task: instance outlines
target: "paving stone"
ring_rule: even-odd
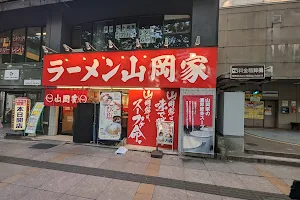
[[[33,160],[43,161],[47,161],[56,157],[56,155],[57,157],[59,153],[55,152],[46,152],[31,158]]]
[[[152,195],[142,194],[138,193],[134,196],[134,200],[152,200]]]
[[[160,168],[160,164],[154,164],[150,163],[147,168],[148,169],[159,170]]]
[[[61,193],[65,193],[69,190],[76,184],[86,176],[84,175],[71,173],[65,172],[59,176],[56,177],[46,183],[39,188],[40,189],[56,192]]]
[[[197,192],[187,191],[188,200],[223,200],[222,196],[215,195],[202,193]]]
[[[140,184],[138,188],[137,193],[143,194],[150,195],[152,196],[154,189],[154,185],[148,184],[142,184],[144,183]]]
[[[183,180],[185,179],[184,175],[184,171],[182,167],[169,166],[161,165],[160,168],[158,176],[161,177],[173,179]]]
[[[66,158],[65,160],[60,163],[62,163],[72,165],[82,166],[87,167],[97,168],[98,167],[104,162],[106,161],[106,158],[99,158],[89,157],[81,155],[74,155],[74,156]]]
[[[236,174],[242,174],[249,175],[258,176],[259,174],[250,164],[238,162],[231,162],[227,163],[227,164],[232,171]]]
[[[123,162],[119,160],[113,159],[109,159],[105,161],[97,168],[99,168],[113,170],[117,171],[121,171],[125,165],[127,161],[123,161]]]
[[[185,180],[191,182],[195,182],[207,184],[214,184],[212,177],[211,177],[209,172],[205,170],[189,169],[184,169],[185,176]]]
[[[227,197],[223,197],[223,200],[245,200],[243,199],[235,198]]]
[[[245,185],[247,189],[257,191],[259,191],[271,193],[281,193],[276,187],[272,185],[269,181],[262,177],[254,176],[241,175],[237,175],[244,184]]]
[[[280,179],[283,180],[287,185],[291,186],[292,185],[294,180],[292,179]]]
[[[154,192],[153,195],[153,200],[187,200],[188,198],[186,191],[184,190],[177,189],[165,187],[159,186],[155,186]]]
[[[105,189],[99,196],[97,199],[100,200],[108,199],[111,200],[128,200],[133,199],[135,195],[139,185],[139,183],[131,182],[128,181],[112,180],[108,186]]]
[[[217,185],[222,186],[233,188],[238,188],[245,189],[245,187],[241,180],[235,174],[231,173],[219,172],[215,171],[211,171],[208,173],[210,173],[214,183]]]
[[[88,200],[90,199],[75,196],[67,195],[63,195],[63,196],[58,199],[61,200]]]
[[[146,176],[158,176],[159,170],[150,169],[148,168],[145,173]]]
[[[28,194],[18,200],[42,200],[40,199],[45,200],[56,200],[63,195],[60,193],[51,192],[42,190],[40,190],[36,189],[32,191],[28,193]]]
[[[28,168],[28,167],[17,165],[10,164],[4,163],[0,163],[0,181],[1,181],[13,176],[14,175],[19,173]]]
[[[46,150],[42,150],[38,149],[40,150],[34,149],[27,149],[22,152],[22,153],[15,156],[13,157],[21,158],[30,159],[41,154],[46,152]]]
[[[129,160],[132,161],[134,161],[140,163],[147,163],[147,164],[149,163],[151,159],[151,155],[150,153],[140,152],[135,152],[130,156]]]
[[[13,183],[20,179],[25,177],[27,175],[21,174],[16,174],[12,176],[2,181],[2,182],[7,183]]]
[[[300,169],[298,168],[286,166],[282,166],[268,165],[263,166],[269,171],[279,178],[290,179],[300,180]]]
[[[17,200],[31,192],[33,189],[28,187],[20,186],[11,184],[6,187],[1,191],[0,200]]]
[[[201,160],[187,159],[189,160],[185,160],[183,161],[184,167],[185,168],[194,169],[203,170],[207,170],[207,169],[203,161]]]
[[[130,173],[139,174],[145,174],[148,164],[146,163],[138,163],[130,161],[128,161],[121,170],[121,171]]]
[[[149,164],[153,164],[160,165],[161,163],[161,159],[157,158],[151,158]]]
[[[79,182],[72,188],[67,192],[67,194],[75,196],[78,196],[86,198],[96,199],[109,183],[110,183],[111,179],[93,176],[87,176]]]
[[[181,160],[178,156],[174,156],[164,155],[161,162],[161,165],[174,166],[179,167],[183,167],[183,163],[182,158]]]
[[[225,172],[229,172],[233,173],[233,172],[224,162],[216,160],[205,160],[204,163],[207,168],[207,170],[212,171]]]
[[[61,176],[63,173],[63,172],[52,170],[44,169],[26,176],[16,181],[14,184],[30,187],[35,188],[37,188],[48,182],[54,178],[57,177]]]

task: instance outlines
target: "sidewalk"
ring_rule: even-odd
[[[224,200],[257,199],[283,200],[288,199],[284,194],[289,194],[289,187],[294,179],[300,180],[300,169],[291,167],[269,165],[265,164],[254,164],[238,162],[225,162],[207,159],[201,159],[183,158],[176,156],[165,155],[162,160],[151,158],[149,153],[129,151],[125,156],[115,155],[113,149],[95,147],[79,145],[57,143],[53,144],[39,141],[26,141],[0,140],[0,200],[15,200],[19,199],[38,200],[82,200],[93,199],[102,200],[111,199],[122,200],[139,199],[146,200],[151,199],[156,200],[160,199],[165,200]]]

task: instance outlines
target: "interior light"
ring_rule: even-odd
[[[253,94],[255,95],[261,93],[258,91],[254,91]]]

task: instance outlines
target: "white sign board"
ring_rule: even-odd
[[[41,80],[39,79],[25,79],[24,81],[24,85],[31,86],[37,86],[41,85]]]
[[[19,80],[19,70],[5,70],[4,75],[4,80]]]

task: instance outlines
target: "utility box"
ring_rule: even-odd
[[[217,124],[216,122],[218,132],[225,136],[232,136],[243,137],[244,135],[244,108],[245,96],[244,92],[223,92],[225,93],[221,93],[218,95],[217,104],[218,108],[217,113]]]

